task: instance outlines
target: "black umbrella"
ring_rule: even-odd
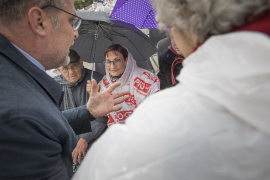
[[[105,60],[104,57],[104,53],[107,47],[112,44],[119,44],[127,48],[137,62],[138,66],[153,71],[153,68],[149,60],[150,56],[157,52],[157,48],[151,41],[148,36],[143,33],[133,25],[120,21],[112,19],[104,12],[82,12],[78,11],[77,15],[83,19],[83,20],[79,29],[79,38],[76,39],[73,46],[70,48],[77,51],[79,55],[83,58],[85,62],[94,63],[101,63]],[[105,72],[105,67],[101,64],[97,64],[96,68],[97,67],[101,67],[102,74],[106,73]]]

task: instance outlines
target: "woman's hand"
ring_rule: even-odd
[[[86,90],[90,95],[91,93],[92,83],[89,79],[87,82]],[[100,92],[100,85],[98,85],[97,93],[98,92]]]
[[[89,79],[87,82],[86,90],[90,95],[91,93],[92,83]]]

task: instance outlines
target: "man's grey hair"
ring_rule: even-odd
[[[0,20],[6,27],[10,28],[12,27],[25,16],[30,8],[35,6],[37,7],[41,7],[47,5],[51,5],[55,6],[59,8],[63,8],[66,7],[66,0],[0,0]],[[48,7],[44,9],[44,12],[51,18],[53,25],[54,29],[60,26],[58,18],[58,11],[60,11],[54,8]]]
[[[204,42],[208,38],[213,35],[225,33],[235,28],[243,25],[256,16],[263,12],[269,10],[269,4],[270,0],[153,0],[153,5],[157,12],[156,19],[159,23],[159,28],[162,30],[166,29],[166,27],[173,27],[177,30],[186,30],[194,35],[199,39],[200,43]]]

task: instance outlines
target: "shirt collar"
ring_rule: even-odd
[[[27,59],[40,69],[45,72],[45,69],[40,62],[39,62],[34,58],[24,51],[17,46],[15,44],[11,43],[14,47],[18,49]]]

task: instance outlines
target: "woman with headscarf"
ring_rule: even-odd
[[[123,124],[127,118],[131,115],[136,107],[140,105],[145,98],[154,93],[160,90],[160,82],[157,76],[146,70],[138,67],[131,53],[125,48],[118,44],[111,44],[107,49],[104,54],[105,61],[104,62],[106,70],[106,74],[103,78],[99,83],[101,92],[108,88],[111,84],[117,81],[121,81],[121,85],[115,89],[113,93],[116,93],[125,90],[130,90],[130,99],[122,103],[122,110],[108,114],[109,119],[107,125],[110,126],[118,123]],[[91,86],[90,83],[87,87],[88,92],[90,92]]]
[[[157,14],[156,18],[161,29],[171,29],[177,46],[185,57],[180,75],[176,78],[181,82],[174,87],[159,92],[148,98],[132,115],[128,120],[125,126],[112,127],[94,146],[87,156],[85,166],[91,171],[78,173],[78,179],[112,179],[157,180],[189,179],[218,180],[270,180],[270,174],[270,52],[270,27],[269,0],[153,0]],[[108,150],[98,151],[106,145]]]

